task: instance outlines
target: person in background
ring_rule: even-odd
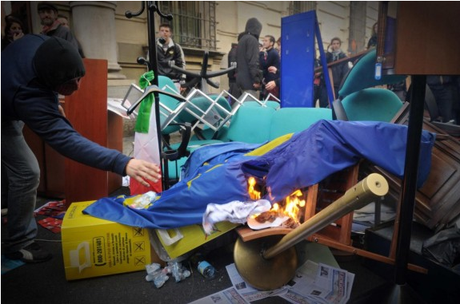
[[[379,23],[375,22],[372,28],[372,33],[371,37],[368,42],[367,47],[368,50],[377,46],[377,38],[378,24]]]
[[[39,17],[43,26],[41,34],[58,37],[66,40],[70,42],[79,52],[83,59],[84,55],[79,45],[79,43],[72,33],[68,27],[62,25],[58,19],[58,11],[57,7],[53,4],[48,2],[40,2],[37,6]]]
[[[2,183],[2,195],[6,193],[8,213],[5,239],[2,239],[2,255],[11,260],[21,260],[27,263],[45,262],[53,256],[34,241],[37,235],[37,225],[34,214],[40,177],[40,171],[37,159],[25,140],[22,131],[24,124],[28,127],[59,153],[73,160],[101,170],[111,171],[121,175],[128,175],[147,187],[149,186],[148,180],[155,182],[160,178],[159,165],[129,157],[116,150],[105,148],[87,139],[73,129],[59,105],[58,94],[66,96],[78,90],[82,78],[85,74],[85,68],[82,59],[74,45],[67,41],[57,37],[50,37],[43,35],[27,35],[8,46],[1,54],[1,96],[2,110],[1,125],[1,153],[2,167],[6,172],[6,183]]]
[[[432,92],[436,102],[440,116],[441,121],[445,123],[457,124],[456,117],[457,116],[455,112],[457,101],[455,100],[456,92],[456,80],[455,76],[445,75],[427,75],[426,82]]]
[[[278,93],[277,98],[280,98],[280,89],[281,91],[280,82],[280,76],[281,74],[280,69],[280,65],[279,63],[279,67],[272,66],[268,67],[268,72],[276,75],[276,79],[270,81],[265,85],[265,89],[268,91],[277,91]],[[276,49],[278,52],[279,56],[279,60],[281,63],[281,37],[279,37],[276,42],[277,47]]]
[[[66,16],[59,14],[57,19],[61,24],[64,27],[68,28],[70,31],[70,27],[68,18]],[[80,43],[78,40],[79,39],[74,38],[77,40],[78,46],[78,50],[82,58],[84,58],[85,57]]]
[[[277,90],[278,86],[269,86],[270,89],[267,89],[266,84],[279,78],[279,75],[276,73],[279,69],[280,60],[278,50],[274,49],[275,42],[275,38],[270,35],[266,35],[263,40],[263,45],[264,49],[263,56],[259,58],[259,64],[263,74],[263,78],[262,83],[266,86],[263,86],[261,91],[262,93],[260,99],[265,99],[270,93],[277,98],[279,97],[279,91]],[[275,72],[275,73],[268,71],[271,66],[271,70]]]
[[[261,77],[259,69],[259,37],[262,30],[262,25],[257,18],[251,18],[247,20],[244,33],[238,43],[237,62],[237,72],[236,81],[243,94],[248,93],[257,98],[259,98],[257,90],[259,90],[261,83]]]
[[[313,98],[315,106],[318,99],[319,101],[319,107],[325,108],[329,106],[328,102],[327,91],[324,78],[322,71],[317,71],[314,75],[314,96]],[[314,69],[321,67],[321,62],[319,57],[315,60],[314,65]]]
[[[179,91],[182,92],[186,89],[184,85],[186,80],[186,75],[181,73],[174,70],[170,67],[170,61],[174,62],[174,65],[180,68],[185,69],[185,58],[184,53],[181,46],[173,41],[172,37],[171,26],[168,24],[160,24],[159,29],[159,36],[160,36],[157,40],[157,53],[158,71],[159,75],[167,76],[176,83]]]
[[[276,48],[278,51],[280,58],[281,60],[281,37],[279,37],[276,41]]]
[[[259,99],[262,100],[264,99],[265,90],[264,87],[265,84],[263,82],[263,71],[261,65],[262,61],[264,61],[267,57],[268,56],[263,44],[263,40],[262,42],[259,42],[259,71],[261,79],[261,85],[259,88]]]
[[[17,18],[13,16],[10,15],[5,17],[6,24],[5,29],[5,33],[4,37],[1,42],[2,51],[11,43],[23,37],[24,36],[23,29],[23,25],[21,21]]]
[[[237,84],[236,83],[236,69],[228,73],[229,83],[229,92],[233,97],[237,99],[241,96],[241,92]],[[237,51],[238,43],[232,43],[231,49],[228,54],[228,67],[236,66],[237,64]],[[234,101],[233,99],[229,98],[229,102],[231,106],[232,105]],[[240,33],[238,37],[238,42],[241,37],[244,33]]]
[[[65,27],[70,28],[69,23],[69,21],[67,17],[63,15],[59,14],[57,17],[57,19],[60,23],[61,25]]]
[[[328,52],[326,54],[326,60],[328,64],[337,61],[347,58],[347,56],[341,49],[341,45],[342,43],[339,37],[335,37],[331,39],[330,45],[327,47]],[[331,67],[333,80],[333,88],[335,93],[335,97],[338,98],[338,92],[343,79],[348,72],[349,68],[348,61],[344,62],[339,64],[337,64]],[[324,107],[324,104],[320,105]]]

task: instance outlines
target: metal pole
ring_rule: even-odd
[[[161,16],[169,20],[173,18],[171,14],[165,15],[159,10],[158,1],[147,1],[141,2],[142,6],[140,11],[134,13],[126,10],[125,15],[127,18],[131,18],[135,16],[140,16],[144,11],[147,6],[147,20],[148,34],[149,56],[149,62],[148,66],[149,70],[153,71],[154,75],[153,81],[150,85],[158,86],[158,70],[155,35],[155,11]],[[163,159],[161,126],[160,119],[160,102],[158,90],[153,90],[154,100],[155,117],[157,132],[157,136],[160,158],[160,162],[163,162],[162,185],[163,190],[169,188],[168,171],[168,160]],[[144,64],[145,60],[141,57],[138,57],[138,63]],[[135,107],[131,107],[130,112],[134,111]]]
[[[399,218],[399,227],[395,261],[395,284],[402,285],[406,283],[408,257],[410,250],[410,243],[415,199],[419,158],[420,148],[420,143],[422,130],[426,79],[426,75],[417,75],[412,77],[411,81],[412,85],[410,97],[410,108],[405,162],[404,177],[401,189],[402,189],[400,202],[401,202]]]

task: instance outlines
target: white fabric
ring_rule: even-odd
[[[205,212],[203,216],[203,220],[202,222],[203,228],[206,234],[209,235],[214,231],[214,224],[218,222],[227,221],[234,223],[239,223],[243,224],[246,223],[248,216],[268,211],[271,207],[270,201],[262,199],[263,200],[243,202],[239,201],[233,201],[226,204],[213,204],[215,203],[208,204]]]
[[[134,143],[134,150],[133,154],[134,158],[139,159],[145,160],[156,164],[160,164],[160,152],[157,134],[156,119],[155,110],[154,105],[152,105],[149,123],[149,130],[147,134],[135,132]]]

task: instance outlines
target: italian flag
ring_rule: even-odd
[[[134,158],[148,161],[157,164],[161,167],[160,150],[158,138],[158,134],[156,124],[156,116],[154,104],[154,97],[152,93],[142,101],[139,109],[135,127],[134,146]],[[149,191],[153,191],[157,193],[162,192],[162,184],[161,179],[155,183],[148,181],[151,187],[145,187],[134,179],[130,179],[130,191],[131,195],[143,194]],[[141,88],[144,89],[152,83],[150,82],[154,79],[154,75],[153,71],[149,71],[141,76],[139,83]]]

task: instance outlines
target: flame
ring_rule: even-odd
[[[249,195],[252,200],[259,200],[261,196],[261,192],[258,191],[254,189],[255,184],[256,186],[256,181],[254,177],[250,177],[248,180],[248,191]]]
[[[297,190],[285,198],[284,202],[278,203],[274,203],[270,211],[276,212],[280,215],[288,216],[293,219],[296,223],[300,222],[301,211],[305,206],[307,202],[303,199],[304,194],[301,190]],[[255,190],[256,180],[253,176],[248,179],[248,191],[249,195],[252,200],[258,200],[261,196],[261,192]],[[253,217],[259,216],[255,214]]]
[[[300,190],[296,190],[290,195],[285,199],[285,204],[283,212],[283,214],[288,216],[294,220],[298,223],[300,219],[301,208],[305,207],[305,200],[304,200],[300,198],[304,195],[303,194]]]

